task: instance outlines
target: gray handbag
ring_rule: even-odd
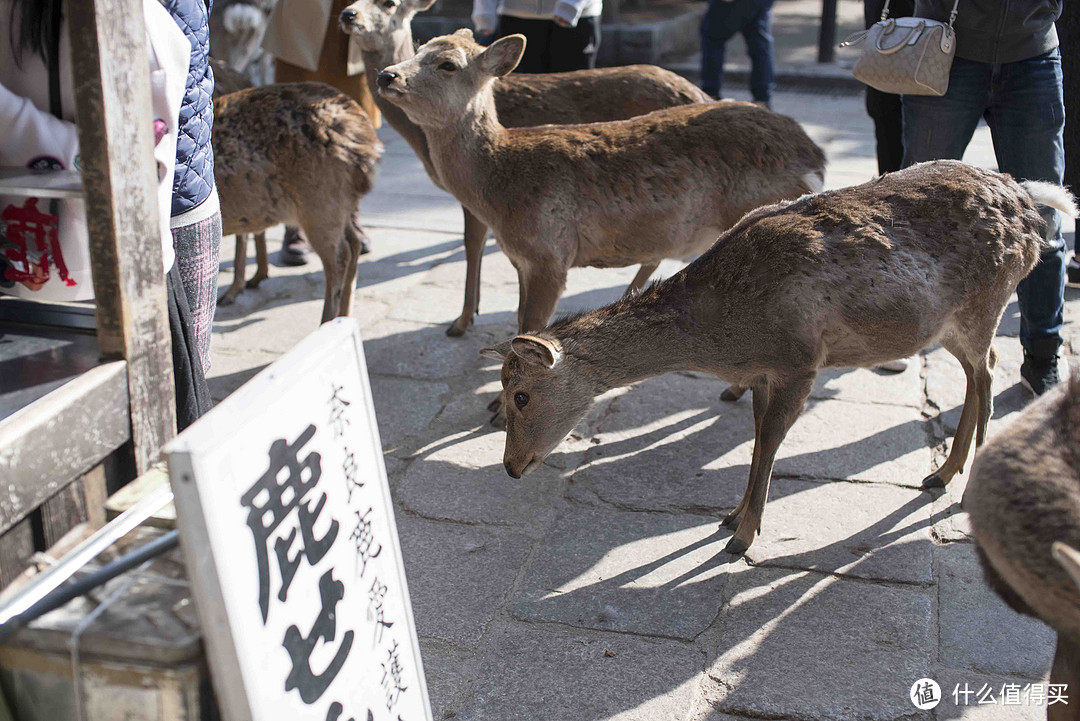
[[[942,96],[947,92],[951,66],[955,51],[956,40],[953,28],[959,0],[955,1],[947,23],[918,17],[888,18],[889,4],[886,0],[880,20],[868,29],[852,34],[839,47],[849,47],[864,44],[863,53],[852,70],[855,78],[883,93]]]

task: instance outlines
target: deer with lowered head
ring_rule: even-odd
[[[981,563],[988,582],[1015,611],[1041,618],[1057,632],[1057,647],[1050,677],[1051,683],[1068,684],[1068,705],[1056,704],[1046,707],[1049,721],[1080,718],[1080,590],[1080,455],[1080,376],[1076,375],[1033,403],[979,451],[961,504],[969,513]]]
[[[510,75],[497,79],[492,87],[499,121],[507,127],[596,122],[629,118],[659,109],[709,101],[708,96],[682,76],[652,65],[635,65],[622,67],[547,74]],[[384,118],[410,145],[437,186],[446,190],[433,165],[424,131],[398,107],[379,95],[376,82],[378,71],[411,59],[416,53],[410,24],[416,13],[428,9],[436,0],[356,0],[341,13],[339,19],[342,30],[356,38],[361,48],[368,83]],[[488,226],[463,204],[465,253],[467,265],[464,306],[461,314],[447,330],[449,336],[461,336],[471,323],[478,308],[480,270]]]
[[[443,185],[495,232],[496,240],[518,271],[520,298],[517,327],[522,331],[543,329],[552,316],[572,266],[642,266],[630,289],[640,288],[663,258],[685,258],[708,249],[719,233],[755,207],[822,188],[825,156],[794,120],[749,103],[703,103],[656,111],[623,121],[508,129],[500,123],[494,100],[493,81],[511,72],[522,56],[526,39],[520,35],[505,36],[485,49],[474,42],[468,29],[426,43],[412,59],[384,69],[378,76],[379,94],[398,106],[424,131],[434,167]]]
[[[215,159],[215,178],[221,206],[222,235],[255,233],[281,223],[300,226],[322,263],[326,283],[322,321],[350,314],[361,242],[350,220],[362,197],[372,189],[383,147],[361,106],[347,96],[323,83],[290,83],[246,89],[215,99],[215,122],[212,140]]]
[[[723,521],[738,526],[726,549],[733,554],[745,551],[758,533],[777,449],[802,409],[820,368],[870,366],[908,356],[937,341],[959,360],[967,376],[967,393],[951,452],[944,464],[923,481],[926,486],[947,484],[964,466],[973,438],[981,445],[991,412],[992,340],[1011,293],[1038,261],[1046,227],[1035,202],[1076,214],[1072,197],[1059,186],[1033,182],[1017,183],[1007,176],[952,161],[936,161],[889,174],[867,184],[821,193],[751,211],[718,239],[712,248],[674,276],[613,304],[559,321],[542,331],[518,336],[484,352],[502,358],[503,409],[506,415],[505,469],[515,479],[534,470],[585,415],[594,397],[610,389],[673,371],[700,371],[753,390],[755,438],[749,481],[741,502]]]

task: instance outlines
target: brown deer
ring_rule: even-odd
[[[506,127],[524,127],[548,124],[569,124],[625,119],[659,109],[709,101],[708,96],[681,76],[653,65],[636,65],[623,67],[550,74],[510,75],[496,80],[493,90],[499,119]],[[340,14],[340,23],[343,30],[357,38],[361,47],[369,85],[386,120],[406,140],[423,163],[428,174],[438,187],[449,190],[441,181],[432,163],[424,132],[401,109],[377,94],[377,73],[385,68],[411,59],[415,54],[411,25],[413,15],[430,7],[435,0],[357,0]],[[465,249],[467,266],[464,307],[460,316],[446,332],[451,336],[461,336],[470,325],[478,308],[480,270],[488,226],[463,204]]]
[[[484,352],[503,358],[502,377],[507,436],[503,466],[515,479],[535,469],[582,418],[598,393],[664,373],[683,370],[705,372],[753,390],[755,439],[749,482],[742,500],[723,522],[739,525],[726,550],[741,554],[758,534],[776,451],[803,407],[818,371],[827,367],[870,366],[912,354],[937,341],[959,360],[967,375],[967,394],[950,455],[940,469],[923,480],[926,486],[947,484],[964,465],[974,435],[980,445],[991,413],[992,340],[1011,293],[1038,261],[1045,225],[1035,206],[1036,201],[1075,214],[1072,197],[1058,186],[1030,182],[1018,184],[1009,177],[951,160],[921,164],[862,185],[818,194],[751,211],[687,268],[635,296],[558,322],[540,332],[518,336]]]
[[[1080,588],[1080,468],[1080,376],[1075,376],[1033,403],[979,451],[961,504],[969,513],[983,569],[988,582],[1016,611],[1041,618],[1058,633],[1057,648],[1050,676],[1051,683],[1068,684],[1068,707],[1057,703],[1046,708],[1049,720],[1080,719]]]
[[[235,252],[233,282],[223,295],[218,299],[218,305],[226,306],[232,304],[244,288],[257,288],[260,283],[269,276],[269,265],[265,230],[253,235],[256,250],[257,268],[255,275],[245,283],[247,255],[247,234],[239,234],[235,235]],[[210,64],[213,70],[215,83],[213,96],[215,100],[228,94],[252,87],[252,83],[245,75],[230,68],[221,60],[210,58]]]
[[[702,103],[656,111],[623,121],[506,129],[499,121],[494,102],[492,79],[511,73],[523,53],[526,38],[517,34],[503,38],[485,49],[475,43],[469,30],[431,40],[410,60],[386,68],[378,77],[381,94],[423,128],[435,169],[444,186],[494,231],[499,245],[518,270],[520,297],[518,325],[522,331],[543,329],[552,316],[571,266],[615,267],[642,264],[630,290],[638,290],[663,258],[685,258],[708,249],[720,232],[760,205],[821,189],[825,156],[794,120],[748,103]]]
[[[212,140],[215,157],[215,177],[221,206],[223,235],[260,232],[281,222],[301,227],[323,265],[326,284],[322,321],[350,314],[361,241],[348,219],[371,188],[383,149],[365,113],[355,101],[322,83],[291,83],[252,88],[229,94],[215,101],[215,122]]]

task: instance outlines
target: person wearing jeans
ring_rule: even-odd
[[[702,90],[715,99],[721,98],[726,42],[740,31],[745,39],[751,62],[750,91],[755,102],[771,108],[771,99],[774,87],[774,53],[771,26],[771,12],[773,0],[711,0],[701,25]]]
[[[1062,184],[1064,171],[1064,108],[1060,49],[1054,23],[1061,11],[1061,0],[979,0],[979,7],[965,7],[966,0],[961,0],[955,25],[958,44],[945,96],[903,96],[904,166],[933,159],[961,159],[981,118],[985,120],[990,129],[999,170],[1021,180],[1036,180]],[[1057,365],[1064,306],[1065,250],[1058,211],[1040,206],[1046,225],[1047,246],[1038,265],[1017,289],[1021,318],[1020,340],[1023,347],[1022,383],[1038,396],[1059,381]],[[946,20],[952,8],[952,0],[917,0],[915,16]]]

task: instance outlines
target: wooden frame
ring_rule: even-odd
[[[0,579],[10,580],[16,572],[11,566],[29,559],[28,537],[42,547],[44,535],[30,527],[50,526],[48,520],[28,518],[93,469],[118,450],[131,440],[138,474],[146,472],[159,457],[162,446],[177,434],[171,344],[158,222],[148,61],[141,0],[75,0],[64,3],[71,50],[83,180],[96,302],[96,330],[99,350],[104,363],[0,421],[0,486],[17,490],[0,508]],[[22,193],[48,195],[55,191],[56,179],[29,179]],[[84,509],[98,517],[101,509]]]

